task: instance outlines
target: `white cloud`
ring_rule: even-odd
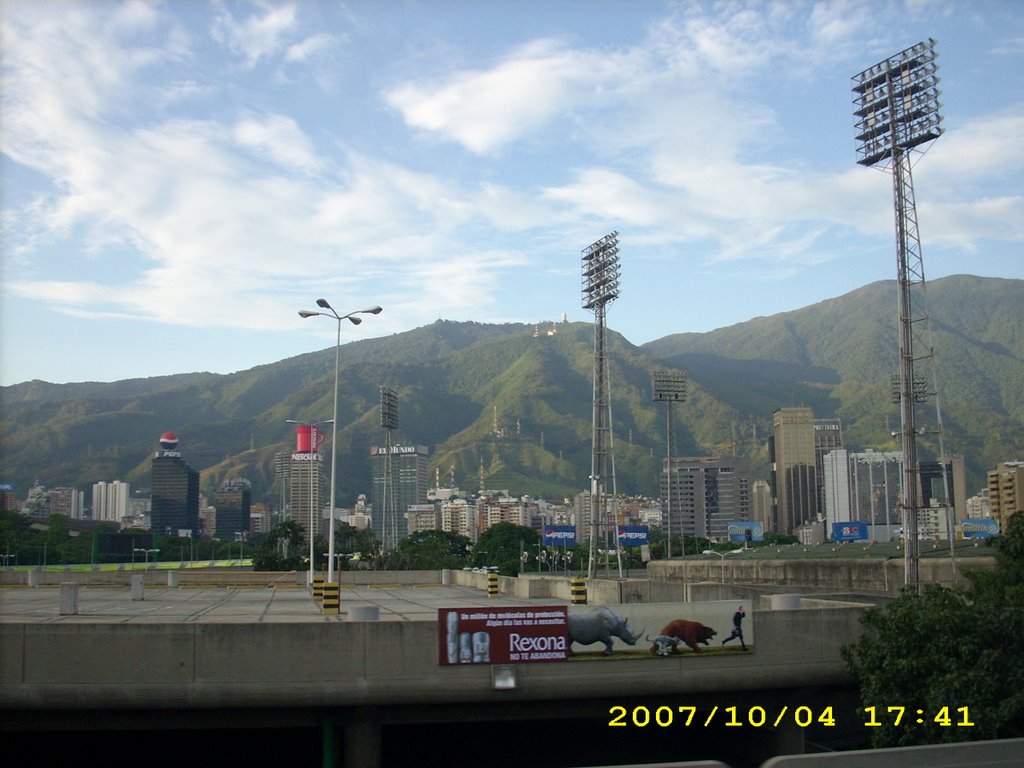
[[[315,171],[320,164],[312,143],[293,119],[282,115],[270,115],[261,120],[255,117],[242,120],[235,126],[234,135],[239,144],[270,158],[284,167],[309,172]]]
[[[412,83],[396,87],[385,94],[386,103],[400,111],[406,122],[413,127],[436,132],[460,143],[474,153],[485,154],[536,129],[557,113],[570,112],[577,103],[599,100],[603,88],[616,86],[623,73],[617,57],[588,51],[571,51],[553,41],[538,41],[519,50],[491,69],[455,73],[441,84]]]
[[[333,45],[337,44],[338,40],[335,36],[324,33],[319,33],[306,38],[300,42],[289,46],[286,52],[286,60],[293,62],[300,62],[305,61],[320,52],[329,48]]]
[[[996,177],[1017,177],[1024,168],[1024,146],[1021,141],[1024,131],[1024,105],[1016,105],[997,114],[979,117],[959,127],[951,128],[929,149],[926,163],[921,166],[924,173],[962,180]]]
[[[622,35],[623,44],[571,46],[567,40],[513,41],[491,61],[426,77],[408,67],[408,50],[362,63],[369,43],[331,28],[310,30],[302,5],[200,8],[203,25],[175,18],[177,5],[79,5],[58,16],[22,3],[3,23],[3,153],[33,184],[3,211],[5,292],[81,316],[137,318],[206,327],[280,328],[310,296],[362,296],[389,309],[374,326],[396,330],[443,315],[486,319],[529,311],[529,294],[550,294],[574,269],[579,247],[612,228],[623,230],[633,264],[684,255],[696,272],[706,265],[763,277],[790,274],[892,238],[891,178],[844,161],[837,171],[799,143],[811,133],[786,98],[805,99],[804,85],[830,78],[847,88],[846,65],[824,66],[879,28],[867,4],[680,5],[638,38]],[[1024,209],[1015,181],[1021,170],[1024,111],[1013,105],[950,128],[915,169],[925,240],[967,254],[988,241],[1020,242]],[[308,85],[328,68],[345,97],[335,104]],[[277,57],[289,63],[271,74],[224,66],[225,49],[251,69]],[[211,20],[218,46],[195,34]],[[343,42],[345,57],[323,54]],[[376,112],[383,82],[387,109]],[[843,129],[850,125],[842,93]]]
[[[260,16],[255,14],[239,21],[223,6],[218,7],[217,16],[211,30],[211,34],[215,40],[226,44],[231,51],[242,56],[245,60],[245,66],[250,69],[254,68],[260,59],[277,53],[284,44],[283,37],[296,26],[296,8],[292,5],[261,5],[263,12]]]

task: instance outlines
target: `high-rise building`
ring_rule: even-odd
[[[439,530],[441,523],[440,504],[429,503],[418,505],[410,505],[405,515],[407,523],[407,530],[410,535],[421,531],[432,530]]]
[[[818,519],[818,503],[814,420],[813,411],[809,408],[783,408],[775,412],[773,419],[774,432],[769,445],[772,464],[771,481],[773,488],[774,507],[773,516],[774,530],[781,533],[788,533]]]
[[[850,452],[844,449],[836,449],[824,457],[822,480],[825,504],[823,511],[829,526],[833,523],[860,521],[873,525],[898,526],[902,522],[899,504],[902,458],[901,452],[879,452],[870,450],[863,452]]]
[[[272,487],[273,497],[276,502],[270,513],[270,523],[272,528],[287,520],[290,500],[290,485],[291,453],[283,451],[275,453],[274,460],[274,479]]]
[[[323,432],[315,425],[298,425],[296,429],[296,450],[292,453],[289,473],[290,499],[289,510],[290,520],[296,523],[308,537],[312,521],[313,536],[322,532],[323,511],[328,493],[322,456],[319,452],[319,447],[323,440]]]
[[[902,453],[873,451],[855,452],[838,449],[824,457],[822,482],[825,502],[823,511],[829,524],[836,522],[861,521],[874,525],[899,527],[904,524],[900,493],[902,480]],[[944,474],[939,461],[919,462],[922,510],[929,510],[927,524],[922,520],[919,530],[922,536],[948,536],[948,522],[945,511],[947,490],[952,502],[953,522],[962,520],[966,514],[965,472],[963,456],[954,456],[947,460]]]
[[[530,527],[534,513],[535,507],[515,497],[502,496],[479,498],[477,502],[477,512],[481,525],[481,532],[500,523],[509,523],[524,527]]]
[[[235,541],[238,534],[245,534],[249,531],[251,506],[251,485],[248,480],[241,478],[235,478],[225,482],[215,496],[216,517],[214,537],[223,541]]]
[[[151,530],[162,535],[197,535],[199,531],[199,474],[184,462],[178,449],[178,437],[173,433],[168,432],[160,436],[161,450],[156,452],[152,461],[151,506]]]
[[[827,526],[839,522],[849,522],[851,518],[849,465],[849,456],[846,450],[841,448],[832,451],[822,457],[822,465],[818,478],[823,490],[822,497],[823,505],[819,508],[824,512]]]
[[[119,480],[111,482],[100,481],[92,486],[92,520],[114,522],[120,525],[123,518],[129,515],[130,485]]]
[[[947,458],[944,474],[939,461],[923,461],[919,463],[921,483],[921,493],[920,498],[923,508],[952,506],[954,513],[954,522],[961,522],[966,516],[967,498],[965,461],[963,455],[955,455]]]
[[[667,498],[669,476],[672,482],[671,492],[673,516],[671,523],[673,538],[683,533],[693,536],[721,540],[728,539],[728,523],[734,521],[753,521],[752,477],[749,458],[733,456],[687,458],[672,457],[672,473],[667,472],[668,459],[664,459],[661,480],[661,498]],[[669,530],[669,522],[663,518],[663,530]]]
[[[79,519],[83,518],[84,502],[84,493],[74,488],[66,487],[57,487],[50,490],[50,514],[60,514],[72,519]]]
[[[473,541],[477,540],[479,533],[476,523],[476,506],[465,498],[454,498],[441,503],[441,530],[462,535]]]
[[[372,526],[375,536],[384,541],[385,525],[394,525],[394,541],[399,542],[408,535],[406,514],[410,506],[428,503],[428,447],[420,445],[400,445],[391,447],[391,477],[390,488],[386,482],[386,468],[387,448],[371,447],[371,470],[372,474],[371,503],[373,510]]]
[[[825,506],[823,478],[823,464],[824,456],[830,452],[844,447],[842,433],[841,420],[837,418],[831,419],[814,419],[814,426],[816,483],[817,507],[819,514],[824,514]]]
[[[1024,511],[1024,462],[1020,461],[998,463],[996,469],[987,473],[988,495],[991,516],[999,520],[1000,531],[1006,533],[1009,519],[1016,511]]]
[[[761,523],[763,531],[772,531],[772,501],[770,484],[766,480],[758,479],[753,482],[751,492],[753,503],[753,516],[754,521]]]

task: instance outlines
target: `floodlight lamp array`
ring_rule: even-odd
[[[688,384],[685,374],[673,371],[662,371],[655,373],[653,379],[654,401],[672,401],[681,402],[686,400],[688,393]]]
[[[618,298],[620,291],[620,284],[618,232],[614,231],[582,250],[582,289],[584,309],[594,309],[605,305]]]
[[[929,389],[927,380],[923,375],[915,374],[914,373],[911,396],[914,403],[923,403],[928,401],[929,395]],[[902,388],[902,383],[899,375],[891,375],[891,402],[897,404],[901,402],[903,397]]]
[[[391,389],[381,386],[380,391],[380,423],[382,428],[387,429],[397,429],[398,425],[398,409],[397,394]]]
[[[942,133],[937,70],[935,39],[930,39],[904,50],[853,77],[854,113],[856,120],[858,165],[872,166],[900,151],[908,150],[939,137]]]

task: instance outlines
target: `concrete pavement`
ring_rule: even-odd
[[[432,585],[414,586],[378,585],[346,585],[341,588],[340,615],[324,617],[306,588],[179,588],[151,587],[144,589],[144,600],[132,600],[130,586],[81,586],[78,591],[78,614],[60,616],[60,586],[0,588],[0,623],[47,623],[70,624],[125,623],[289,623],[346,621],[352,608],[371,606],[378,607],[380,621],[419,621],[436,622],[438,607],[520,606],[524,601],[519,597],[489,597],[478,589],[470,587]],[[565,605],[569,602],[558,598],[533,598],[530,604]]]

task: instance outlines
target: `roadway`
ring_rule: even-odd
[[[341,591],[341,611],[339,616],[322,617],[319,606],[304,588],[184,588],[146,587],[141,600],[132,600],[127,586],[80,586],[78,594],[78,615],[59,615],[59,585],[38,588],[0,587],[0,623],[96,624],[101,623],[256,623],[337,622],[347,620],[352,607],[377,606],[380,621],[417,621],[436,622],[438,608],[476,607],[482,605],[523,605],[523,599],[507,597],[487,598],[479,589],[457,586],[345,585]],[[530,599],[531,604],[567,605],[568,601],[557,598]]]

